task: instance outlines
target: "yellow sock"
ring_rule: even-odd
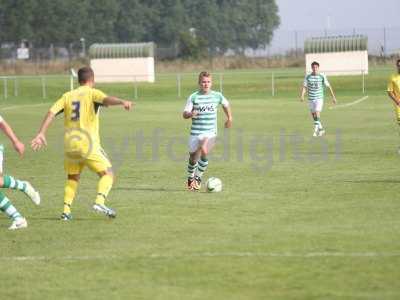
[[[99,181],[98,184],[97,195],[95,203],[97,204],[104,205],[105,200],[107,197],[112,187],[113,181],[113,176],[107,174],[103,176],[102,176]]]
[[[76,194],[77,189],[78,185],[78,182],[74,180],[67,180],[66,185],[65,183],[64,198],[64,213],[71,213],[71,206]]]

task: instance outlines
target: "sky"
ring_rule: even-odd
[[[280,29],[287,30],[308,30],[316,27],[321,28],[327,27],[332,29],[353,28],[389,27],[400,26],[400,0],[300,0],[275,0],[278,6],[281,19],[281,24]]]
[[[283,54],[291,49],[302,48],[305,39],[312,37],[362,34],[368,36],[369,53],[379,55],[382,48],[386,49],[386,54],[390,54],[400,49],[400,0],[275,0],[278,6],[281,23],[280,27],[274,32],[274,36],[272,42],[267,50],[269,54]]]

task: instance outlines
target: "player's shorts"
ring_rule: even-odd
[[[203,144],[207,138],[207,144],[206,146],[208,150],[212,148],[215,145],[216,141],[216,134],[214,133],[204,133],[206,134],[201,134],[197,136],[192,136],[192,134],[189,138],[188,144],[189,152],[192,153],[196,152]]]
[[[65,153],[64,167],[67,174],[71,175],[75,175],[80,174],[85,167],[87,167],[94,172],[98,173],[106,171],[112,168],[112,165],[105,152],[100,146],[91,152],[87,157],[82,157],[78,154],[74,153]]]
[[[3,174],[3,169],[4,153],[4,146],[2,145],[0,145],[0,174]]]
[[[396,119],[399,126],[400,126],[400,107],[396,105],[395,104],[395,109]]]
[[[312,113],[319,112],[321,112],[323,107],[323,100],[321,99],[317,99],[319,100],[309,100],[309,108]]]

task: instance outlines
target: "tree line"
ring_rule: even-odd
[[[24,39],[28,40],[35,46],[49,46],[50,44],[64,46],[77,42],[84,37],[87,43],[138,42],[154,41],[158,46],[165,47],[175,46],[179,49],[181,56],[198,56],[204,54],[224,54],[229,48],[237,52],[242,52],[247,48],[255,49],[269,44],[273,36],[273,32],[279,25],[278,8],[274,0],[111,0],[1,0],[0,4],[0,43],[9,42],[17,43]]]

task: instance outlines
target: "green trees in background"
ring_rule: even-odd
[[[67,0],[2,0],[0,4],[0,42],[13,42],[17,43],[24,39],[31,41],[35,46],[46,46],[53,44],[66,46],[72,43],[79,43],[80,38],[84,37],[88,44],[96,42],[140,42],[153,41],[162,47],[176,46],[180,51],[180,56],[196,57],[207,54],[221,54],[231,49],[239,53],[249,47],[255,49],[269,44],[273,36],[273,32],[279,25],[278,9],[275,0],[205,0],[201,1],[191,0]]]

